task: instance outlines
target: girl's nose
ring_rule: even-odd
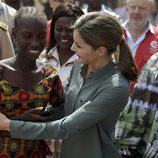
[[[38,39],[33,39],[31,42],[31,46],[36,48],[37,47],[41,46],[40,45],[40,43]]]

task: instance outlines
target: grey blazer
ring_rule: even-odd
[[[114,64],[111,60],[106,66],[99,70],[93,73],[91,73],[87,79],[84,79],[86,67],[85,65],[81,65],[77,62],[74,66],[71,76],[69,85],[66,87],[65,96],[66,94],[65,108],[66,116],[62,119],[52,122],[42,123],[38,123],[15,121],[11,121],[11,135],[15,138],[36,139],[59,138],[63,139],[62,147],[61,158],[120,158],[120,156],[113,144],[113,136],[115,124],[117,121],[120,113],[123,109],[127,102],[129,94],[129,81],[123,77]]]

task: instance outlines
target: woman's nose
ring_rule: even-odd
[[[71,50],[75,52],[75,46],[74,41],[71,47]]]
[[[61,36],[67,36],[67,34],[66,30],[64,30],[61,32]]]

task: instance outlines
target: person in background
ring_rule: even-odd
[[[50,5],[50,1],[47,1],[47,2],[43,4],[45,14],[46,14],[48,22],[49,20],[50,22],[50,20],[52,17],[52,11],[53,11],[51,6]]]
[[[158,26],[158,1],[156,0],[154,0],[154,5],[150,19],[151,24],[155,26]]]
[[[104,11],[105,13],[106,10],[111,11],[113,10],[109,7],[105,6],[105,3],[104,5],[103,0],[95,0],[97,1],[91,0],[89,1],[87,0],[86,3],[87,4],[85,8],[85,5],[83,10],[84,12],[84,13],[96,11]]]
[[[158,51],[158,28],[154,27],[149,21],[154,4],[154,0],[127,0],[127,7],[128,15],[128,19],[123,25],[123,26],[125,30],[125,36],[126,40],[130,47],[137,66],[139,73],[140,73],[143,67],[151,56],[152,55]]]
[[[53,13],[58,6],[62,4],[63,4],[63,0],[49,0],[49,4],[52,9],[52,15]],[[50,41],[50,37],[51,25],[51,20],[49,20],[47,24],[47,32],[46,45],[46,49],[49,45]]]
[[[19,10],[20,6],[21,0],[5,0],[5,3],[11,7],[17,10]]]
[[[52,17],[53,24],[52,22],[51,25],[50,32],[51,34],[50,39],[50,43],[48,48],[42,53],[39,59],[40,61],[44,63],[48,63],[53,66],[56,67],[59,72],[60,78],[64,87],[68,84],[68,79],[70,75],[70,72],[72,68],[73,64],[77,57],[73,51],[72,52],[71,47],[73,43],[73,30],[71,27],[72,24],[83,14],[84,14],[82,10],[77,6],[71,3],[66,3],[62,5],[60,5],[56,8]]]
[[[147,143],[149,136],[151,126],[152,116],[149,121],[148,115],[150,118],[152,111],[153,105],[151,104],[148,105],[148,101],[140,98],[146,97],[151,99],[148,93],[143,93],[140,89],[138,94],[137,92],[139,84],[139,82],[133,90],[133,84],[131,87],[131,97],[125,109],[122,113],[116,125],[116,129],[115,136],[118,141],[116,144],[124,157],[131,158],[135,157],[138,158],[143,158],[144,153]],[[138,68],[139,73],[141,76],[145,73],[142,70],[144,66],[153,54],[155,54],[158,50],[158,29],[152,25],[149,20],[150,14],[154,4],[154,0],[127,0],[127,4],[129,19],[124,25],[125,31],[125,35],[127,42],[131,48],[134,57]],[[151,147],[149,152],[153,152]],[[146,84],[143,85],[146,87]],[[147,156],[146,158],[150,157]]]
[[[102,3],[107,7],[111,8],[112,10],[111,0],[102,0]]]
[[[125,109],[122,113],[116,127],[116,145],[118,149],[122,154],[123,158],[157,158],[158,156],[158,53],[154,53],[156,54],[152,55],[143,69],[137,84],[135,86],[133,93],[130,97],[127,105]]]
[[[117,4],[115,5],[117,5],[115,9],[114,10],[115,13],[119,15],[120,15],[120,16],[122,19],[124,23],[127,19],[127,13],[126,0],[117,0]]]
[[[74,32],[73,34],[74,42],[72,46],[72,51],[74,51],[78,57],[78,61],[76,61],[72,70],[69,83],[65,89],[65,117],[59,120],[43,123],[37,123],[11,120],[0,114],[0,129],[9,131],[12,137],[15,138],[36,139],[38,140],[42,139],[59,138],[63,140],[62,145],[61,158],[121,158],[113,143],[113,137],[115,125],[121,112],[126,104],[128,100],[130,89],[129,80],[136,81],[138,76],[138,72],[134,63],[130,50],[123,37],[123,30],[116,18],[104,12],[93,12],[80,16],[73,26]]]
[[[4,23],[0,21],[0,38],[1,36],[0,41],[0,60],[8,58],[13,57],[15,54],[12,43],[8,30],[8,26]]]
[[[21,4],[22,3],[21,5],[24,6],[34,6],[35,4],[34,0],[22,0]]]
[[[6,24],[7,26],[8,24],[8,30],[11,36],[12,36],[12,28],[14,27],[14,23],[15,15],[17,11],[17,10],[8,5],[9,4],[4,3],[0,0],[0,21]]]
[[[52,9],[52,14],[53,14],[55,10],[58,6],[67,2],[73,3],[72,0],[49,0],[49,4]],[[52,20],[50,20],[48,21],[47,34],[46,47],[46,49],[49,45],[50,41],[50,33],[51,29],[49,28],[51,28],[51,24]]]
[[[51,29],[50,43],[49,47],[40,55],[39,60],[43,63],[49,64],[53,66],[58,70],[60,78],[62,82],[63,87],[65,87],[68,83],[68,79],[70,76],[70,72],[73,66],[74,62],[77,58],[76,54],[71,50],[71,47],[73,43],[73,30],[71,26],[83,13],[79,6],[77,6],[71,3],[66,3],[62,5],[60,5],[56,8],[52,17],[52,21],[50,31]],[[53,152],[56,157],[59,157],[60,153],[60,142],[52,140],[51,149],[55,150]]]
[[[44,117],[40,110],[35,110],[43,116],[39,115],[35,117],[29,112],[32,110],[40,107],[44,110],[48,105],[53,108],[57,111],[51,116],[51,120],[52,119],[58,118],[61,113],[63,118],[63,106],[61,106],[64,101],[63,95],[63,91],[58,73],[55,68],[49,65],[42,65],[38,63],[37,59],[44,48],[46,39],[47,24],[47,20],[45,14],[39,10],[34,7],[24,7],[17,12],[15,19],[15,27],[13,30],[13,35],[16,42],[17,54],[13,57],[5,60],[1,60],[0,63],[0,112],[1,112],[11,119],[15,119],[29,121],[47,121],[48,119]],[[23,138],[19,140],[11,138],[8,132],[2,131],[0,133],[0,147],[1,145],[0,156],[1,158],[5,157],[12,158],[34,158],[36,157],[41,158],[45,158],[49,150],[48,146],[46,145],[45,140],[26,140]]]
[[[89,12],[98,11],[102,11],[110,14],[117,18],[120,22],[121,24],[122,22],[122,20],[120,16],[113,12],[111,8],[107,7],[104,5],[102,0],[88,0],[86,5],[83,5],[84,9],[83,7],[82,9],[85,14]]]
[[[86,0],[74,0],[74,3],[79,6],[79,7],[83,9],[86,4]]]

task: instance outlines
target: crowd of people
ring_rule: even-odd
[[[158,51],[157,0],[117,0],[114,5],[113,1],[99,0],[60,0],[38,1],[43,5],[43,9],[39,8],[35,1],[21,0],[23,1],[0,1],[0,33],[1,37],[0,44],[0,157],[5,158],[158,158]]]

